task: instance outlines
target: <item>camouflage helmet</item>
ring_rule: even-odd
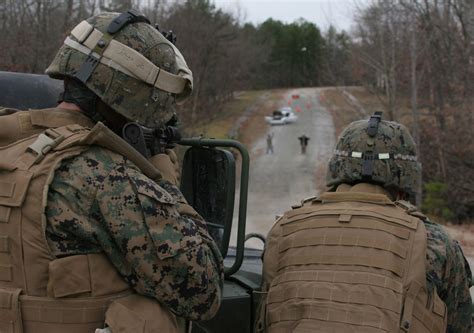
[[[327,185],[332,187],[344,183],[352,184],[360,182],[368,182],[378,184],[389,190],[403,191],[413,199],[418,190],[421,179],[421,164],[417,161],[416,152],[416,146],[407,128],[399,123],[381,120],[381,112],[377,112],[367,121],[356,121],[347,126],[340,135],[333,155],[329,162],[327,177]]]
[[[102,13],[83,21],[74,28],[66,39],[46,72],[50,77],[60,79],[73,78],[83,83],[107,105],[130,121],[135,121],[147,127],[160,127],[172,117],[175,102],[180,101],[189,96],[192,90],[192,74],[179,50],[155,28],[151,25],[147,19],[136,11],[131,10],[122,14],[116,13]]]

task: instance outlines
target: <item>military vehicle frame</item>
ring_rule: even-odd
[[[249,333],[254,331],[255,314],[259,298],[258,290],[261,282],[261,250],[244,248],[245,241],[253,237],[259,238],[264,242],[266,238],[257,234],[245,235],[247,196],[249,173],[249,155],[246,148],[239,141],[229,140],[198,138],[182,138],[177,144],[188,148],[183,163],[181,190],[187,199],[208,222],[208,228],[218,244],[225,261],[225,278],[221,308],[212,320],[192,323],[192,333],[216,332],[237,333]],[[54,80],[45,75],[3,72],[0,71],[0,106],[23,110],[49,108],[56,106],[63,87],[62,81]],[[237,235],[237,242],[235,246],[229,247],[233,216],[235,191],[235,159],[229,148],[239,152],[241,156],[240,190]],[[218,179],[209,183],[208,179]],[[212,196],[222,198],[217,201]],[[208,178],[202,179],[203,173]]]

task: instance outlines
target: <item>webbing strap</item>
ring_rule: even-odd
[[[388,159],[408,161],[417,161],[417,156],[413,155],[398,154],[390,153],[373,153],[372,155],[374,160],[388,160]],[[364,159],[366,152],[352,151],[339,150],[335,150],[334,153],[335,156],[346,157],[351,158]]]
[[[317,208],[305,207],[297,210],[302,210],[297,214],[290,214],[288,213],[285,215],[286,219],[282,224],[283,225],[291,224],[299,221],[318,216],[339,219],[339,215],[352,215],[350,222],[354,218],[371,220],[376,219],[382,222],[388,222],[415,230],[418,228],[419,219],[410,215],[395,206],[391,207],[380,206],[376,211],[372,207],[368,207],[362,204],[357,204],[353,202],[349,204],[337,203],[329,204],[325,207],[316,209]]]
[[[386,195],[374,193],[354,192],[348,191],[346,192],[327,192],[318,197],[318,200],[322,202],[345,202],[349,201],[356,202],[363,202],[393,206],[396,204],[389,199]]]
[[[358,204],[361,208],[357,208],[356,204],[352,201],[352,205],[347,204],[345,205],[338,203],[333,203],[332,207],[328,206],[318,208],[307,206],[291,211],[285,214],[286,220],[283,224],[286,224],[312,216],[325,215],[338,215],[343,214],[347,215],[366,216],[374,217],[395,223],[406,225],[410,225],[417,221],[404,212],[401,215],[400,212],[396,215],[388,213],[397,213],[397,211],[393,212],[393,207],[380,207],[377,211],[369,210],[367,206],[363,206],[362,204]],[[391,211],[387,211],[388,208]]]
[[[337,307],[331,307],[326,304],[319,304],[300,302],[289,306],[286,303],[284,307],[278,305],[276,306],[269,306],[267,312],[268,323],[270,327],[272,324],[287,321],[298,321],[302,319],[310,319],[321,320],[325,322],[332,322],[345,323],[354,325],[374,327],[389,332],[393,332],[392,323],[398,322],[398,314],[388,311],[373,311],[373,307],[365,307],[358,305],[348,305]]]
[[[417,297],[423,286],[416,281],[413,281],[410,285],[406,293],[403,308],[403,313],[401,317],[400,324],[400,333],[409,333],[410,331],[411,325],[414,309],[415,302]]]
[[[422,302],[415,302],[414,308],[414,312],[413,317],[421,323],[427,330],[427,332],[434,333],[446,333],[446,322],[444,321],[446,314],[446,307],[440,299],[436,299],[435,302],[433,312],[432,314],[430,310],[431,309],[427,309]],[[439,305],[443,309],[436,309]],[[437,310],[441,310],[441,313],[437,312]],[[433,313],[437,314],[434,317]],[[441,304],[437,302],[441,302]]]
[[[128,291],[123,293],[91,299],[83,298],[66,298],[58,299],[42,297],[20,296],[23,319],[26,321],[52,323],[60,323],[64,324],[83,323],[104,322],[105,312],[110,303],[114,300],[130,294]]]
[[[33,164],[40,162],[48,152],[54,148],[65,139],[62,135],[55,135],[58,133],[53,129],[49,129],[39,135],[36,140],[28,147],[28,151],[36,154]]]
[[[11,213],[11,207],[6,207],[2,205],[1,207],[0,205],[0,223],[7,223],[9,220]]]
[[[297,223],[285,224],[282,229],[282,235],[286,236],[301,230],[305,230],[321,228],[342,228],[342,227],[350,229],[352,228],[357,229],[365,229],[376,230],[388,233],[402,239],[409,239],[410,235],[410,231],[401,227],[395,225],[391,225],[372,220],[352,220],[351,223],[346,223],[343,225],[336,219],[332,218],[324,219],[319,219],[316,224],[315,221],[311,219],[315,215],[309,215],[304,221],[300,221]]]
[[[182,93],[187,85],[190,81],[184,77],[170,73],[158,67],[137,51],[115,40],[110,40],[109,45],[104,45],[102,54],[103,62],[98,52],[93,52],[97,44],[103,39],[103,33],[93,27],[87,21],[83,21],[73,29],[71,33],[87,50],[82,47],[79,49],[73,44],[66,39],[65,44],[87,55],[91,54],[100,62],[106,64],[109,59],[121,67],[111,66],[116,69],[125,68],[128,72],[124,74],[130,75],[150,85],[171,93],[178,94]]]
[[[19,296],[22,290],[18,288],[0,288],[0,331],[3,333],[19,333],[23,332],[22,323],[22,315],[20,310],[19,301]]]
[[[76,135],[86,129],[79,125],[70,125],[56,128],[50,128],[40,134],[34,142],[27,148],[26,152],[19,157],[15,163],[18,168],[22,170],[27,170],[39,162],[51,151],[56,150],[58,146],[62,146],[62,143],[69,140],[72,136]]]
[[[298,255],[290,254],[292,255],[283,255],[283,256],[279,263],[278,270],[284,269],[284,268],[297,265],[308,265],[312,264],[325,265],[341,265],[358,266],[379,268],[396,274],[397,276],[402,277],[404,273],[403,261],[390,253],[382,253],[376,256],[360,255],[358,253],[344,254],[325,254],[319,253],[311,255],[303,254],[299,253]]]
[[[0,265],[0,281],[4,281],[9,282],[13,281],[13,269],[12,265]]]
[[[393,293],[392,291],[379,287],[364,285],[353,285],[349,287],[343,284],[337,284],[324,282],[320,283],[304,282],[297,283],[288,283],[280,284],[271,288],[267,298],[267,304],[270,305],[298,299],[302,301],[306,300],[311,301],[328,301],[346,304],[367,305],[373,306],[379,309],[385,309],[399,314],[401,310],[402,300],[402,295]]]
[[[320,246],[324,245],[329,246],[354,246],[370,248],[374,248],[390,252],[395,254],[402,258],[406,258],[407,254],[407,249],[402,246],[399,242],[394,242],[393,235],[391,238],[388,234],[380,232],[374,235],[361,235],[359,231],[353,228],[348,230],[341,231],[339,235],[327,232],[330,230],[318,230],[305,230],[295,236],[285,237],[279,247],[280,253],[292,248],[312,246]]]
[[[276,286],[284,282],[301,282],[305,281],[326,282],[336,283],[357,284],[375,286],[390,289],[397,293],[401,294],[403,290],[403,286],[401,282],[389,277],[373,273],[367,272],[341,271],[324,271],[307,270],[303,271],[287,271],[280,274],[272,281],[272,286]]]
[[[0,252],[5,253],[9,253],[10,251],[10,240],[8,236],[0,236]]]
[[[107,307],[105,304],[100,306],[94,307],[71,308],[55,307],[48,307],[44,306],[40,307],[31,306],[22,302],[22,314],[25,321],[39,322],[72,324],[77,323],[104,322],[105,312]]]
[[[99,62],[105,65],[123,73],[129,76],[136,78],[132,73],[112,60],[101,57],[99,60]],[[68,37],[64,40],[64,44],[86,55],[90,54],[90,49],[87,47],[75,41]],[[96,57],[99,58],[99,56],[97,53]]]

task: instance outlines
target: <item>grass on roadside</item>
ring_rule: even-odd
[[[234,98],[220,107],[220,109],[212,120],[206,120],[205,122],[201,122],[193,126],[193,132],[208,138],[216,138],[225,139],[229,138],[230,133],[234,125],[245,111],[248,108],[255,104],[261,95],[262,96],[266,91],[243,91],[236,94]]]

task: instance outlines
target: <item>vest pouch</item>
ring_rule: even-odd
[[[432,332],[437,333],[442,333],[446,332],[447,324],[447,307],[445,303],[441,300],[439,296],[435,293],[434,296],[433,308],[432,310],[434,319]]]
[[[186,331],[182,327],[179,319],[167,309],[155,300],[138,294],[134,294],[123,298],[115,300],[108,308],[105,316],[105,321],[113,333],[157,333],[161,332],[166,333],[182,333]]]
[[[94,296],[92,297],[117,294],[129,289],[128,284],[124,281],[105,255],[101,254],[90,254],[86,255],[76,255],[57,259],[50,262],[49,267],[48,296],[54,298],[75,297]]]
[[[23,333],[80,333],[93,332],[98,328],[103,328],[105,324],[104,321],[106,310],[113,301],[119,298],[129,295],[128,291],[121,294],[98,297],[68,298],[63,298],[57,299],[45,297],[26,296],[24,295],[20,296],[20,300],[23,325]]]
[[[23,333],[21,314],[20,308],[19,297],[22,289],[14,288],[0,288],[0,332],[5,333]]]
[[[445,333],[447,326],[447,308],[444,302],[440,298],[435,291],[433,294],[432,303],[427,305],[422,303],[415,304],[413,319],[413,326],[410,332],[423,333]],[[430,320],[423,320],[426,318],[430,318]]]

